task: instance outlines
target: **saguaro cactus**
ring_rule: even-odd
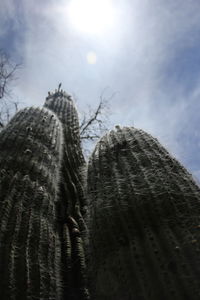
[[[65,300],[89,300],[86,277],[86,269],[84,249],[86,245],[90,289],[93,300],[196,300],[200,298],[199,278],[200,274],[200,196],[199,189],[187,171],[160,145],[158,141],[143,131],[125,127],[110,132],[99,141],[89,161],[87,184],[87,202],[84,190],[85,164],[80,143],[78,116],[71,96],[59,90],[52,94],[50,92],[43,108],[31,108],[20,111],[0,134],[0,299],[5,300]],[[90,228],[88,232],[84,220]]]
[[[89,229],[88,256],[89,280],[92,299],[99,300],[143,300],[200,299],[200,191],[190,175],[159,143],[156,139],[141,130],[126,127],[122,129],[118,127],[116,131],[112,131],[103,137],[98,143],[89,161],[88,174],[89,213],[87,219]]]
[[[62,286],[61,273],[61,254],[60,252],[61,244],[56,226],[56,209],[55,205],[59,198],[58,191],[60,176],[62,149],[62,129],[61,124],[55,114],[46,109],[37,109],[32,108],[23,110],[16,114],[5,130],[0,133],[0,170],[1,175],[0,186],[0,290],[0,299],[44,299],[48,298],[55,299],[60,299]]]
[[[84,199],[81,174],[84,161],[81,151],[79,138],[77,113],[71,99],[67,99],[67,95],[56,92],[48,98],[43,109],[31,108],[20,111],[0,134],[0,216],[0,299],[39,299],[88,299],[88,293],[85,284],[85,268],[84,253],[81,234],[81,228],[85,229],[82,214],[84,210]]]
[[[83,216],[86,211],[86,203],[83,186],[85,171],[85,161],[82,152],[80,140],[78,115],[72,97],[64,91],[57,91],[54,93],[48,95],[44,106],[56,113],[63,126],[63,154],[61,175],[62,179],[60,188],[61,196],[61,201],[59,202],[58,213],[61,223],[65,223],[63,230],[63,244],[64,246],[63,253],[71,252],[71,263],[63,255],[65,273],[64,278],[70,277],[71,287],[70,299],[88,299],[89,295],[86,286],[84,249],[82,239],[86,232],[86,228]],[[71,245],[66,244],[66,239],[69,233]],[[65,295],[69,297],[69,292],[67,288]],[[66,274],[66,264],[68,272]],[[66,279],[65,282],[69,281]]]
[[[58,91],[47,96],[44,106],[56,113],[61,122],[63,126],[64,145],[63,160],[63,177],[62,179],[64,192],[70,197],[77,201],[76,205],[69,202],[69,210],[71,214],[76,214],[75,208],[79,206],[81,214],[84,214],[85,199],[83,189],[83,177],[85,165],[85,161],[83,156],[81,147],[80,142],[79,127],[79,123],[77,111],[74,104],[72,97],[68,94],[62,91]]]

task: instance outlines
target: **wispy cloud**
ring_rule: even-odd
[[[155,0],[151,1],[127,0],[112,1],[116,7],[117,21],[115,30],[98,36],[84,34],[73,29],[67,17],[66,8],[69,1],[60,0],[42,1],[10,1],[2,0],[0,6],[0,36],[2,44],[15,55],[22,58],[24,66],[21,72],[16,91],[21,99],[29,104],[41,105],[49,89],[55,88],[61,80],[65,89],[77,95],[79,104],[82,108],[87,103],[94,104],[98,102],[100,94],[105,87],[109,85],[111,93],[116,90],[116,95],[112,101],[112,123],[133,125],[146,130],[159,138],[163,144],[167,146],[170,151],[200,177],[200,159],[198,154],[199,144],[198,123],[199,119],[200,73],[199,69],[200,55],[200,22],[200,3],[194,0],[188,1],[179,0],[173,1]],[[96,64],[90,65],[87,61],[87,55],[90,51],[95,52],[97,59]]]

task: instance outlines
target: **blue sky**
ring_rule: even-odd
[[[194,176],[200,180],[200,138],[199,128],[200,92],[200,2],[195,0],[150,0],[106,0],[111,2],[115,21],[113,25],[97,33],[85,32],[74,27],[67,13],[67,8],[72,0],[0,0],[0,46],[16,60],[23,63],[23,68],[19,71],[18,80],[14,88],[15,96],[27,105],[41,106],[49,90],[53,90],[61,82],[64,89],[76,96],[78,108],[85,109],[87,103],[95,107],[103,90],[107,87],[105,97],[109,97],[113,92],[117,93],[110,103],[112,112],[110,119],[111,124],[129,125],[144,129],[159,139],[162,144],[191,171]],[[87,57],[89,52],[95,53],[97,59],[95,64],[88,64]],[[102,12],[102,22],[106,21]]]

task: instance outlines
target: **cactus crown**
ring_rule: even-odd
[[[69,100],[71,101],[73,100],[72,96],[65,91],[61,90],[63,89],[59,90],[55,89],[55,91],[53,92],[48,92],[48,96],[46,98],[47,101],[51,99],[54,99],[58,97],[65,97]]]

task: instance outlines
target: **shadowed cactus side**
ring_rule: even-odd
[[[197,186],[188,172],[161,146],[157,140],[141,130],[126,127],[121,130],[118,126],[117,131],[112,131],[103,137],[98,143],[90,159],[88,169],[88,204],[89,212],[87,218],[87,222],[89,230],[89,241],[86,240],[88,252],[89,283],[92,300],[166,300],[175,299],[184,300],[188,299],[195,300],[200,299],[200,288],[199,284],[200,272],[200,190]]]

